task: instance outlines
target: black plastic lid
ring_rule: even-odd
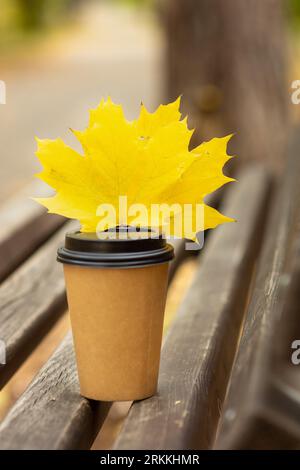
[[[138,229],[142,236],[145,232],[149,233],[148,238],[123,238],[125,233],[133,230],[129,227],[118,227],[116,231],[120,234],[117,238],[100,239],[96,233],[83,233],[79,231],[71,232],[67,233],[65,239],[65,246],[58,249],[57,260],[63,263],[83,266],[107,268],[118,268],[139,267],[168,262],[174,257],[174,248],[169,244],[167,244],[165,239],[160,236],[153,238],[149,238],[151,229]]]

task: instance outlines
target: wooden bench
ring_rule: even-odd
[[[300,275],[300,190],[298,181],[300,176],[299,139],[294,139],[284,180],[275,184],[263,168],[253,167],[243,170],[238,176],[238,183],[225,188],[222,203],[224,213],[236,217],[239,223],[225,225],[210,233],[203,250],[199,253],[195,277],[182,302],[165,339],[162,351],[158,392],[156,396],[133,404],[114,444],[115,449],[123,449],[296,448],[300,447],[300,389],[297,366],[291,364],[291,342],[300,338],[298,315]],[[37,206],[22,197],[1,211],[7,220],[0,235],[0,339],[6,343],[6,364],[0,367],[0,386],[4,386],[67,308],[62,269],[56,261],[56,249],[63,241],[64,233],[74,224],[45,214]],[[26,390],[12,407],[0,425],[0,449],[89,449],[103,424],[112,404],[87,400],[80,396],[71,334],[69,333]],[[182,241],[174,243],[177,255],[170,269],[170,283],[187,254]]]

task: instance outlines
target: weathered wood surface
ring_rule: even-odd
[[[17,402],[3,422],[0,431],[0,449],[66,449],[89,448],[105,417],[110,407],[111,403],[98,403],[87,400],[80,396],[72,340],[70,334],[49,360],[26,391]],[[11,318],[7,318],[6,336],[12,330],[13,334],[17,336],[8,352],[8,371],[2,380],[6,379],[16,367],[19,357],[24,357],[23,351],[20,347],[20,339],[27,344],[29,338],[34,338],[34,328],[40,328],[40,323],[49,327],[49,321],[54,321],[65,306],[64,285],[61,266],[57,263],[55,254],[58,243],[62,242],[64,233],[68,228],[68,224],[52,239],[30,260],[16,272],[17,277],[13,283],[22,286],[22,279],[31,278],[26,283],[28,290],[35,285],[35,279],[28,274],[36,272],[36,280],[39,291],[30,300],[33,306],[28,301],[26,316],[20,305],[14,305],[13,310],[15,317],[13,324]],[[184,242],[178,240],[174,243],[177,256],[173,264],[173,275],[185,254],[184,249]],[[20,319],[25,316],[30,318],[30,323],[23,332],[24,325],[20,324]],[[9,285],[12,293],[12,276],[3,286]],[[26,291],[22,301],[31,293]],[[47,270],[41,271],[42,266],[48,266]],[[0,308],[1,306],[1,289],[0,291]],[[31,349],[36,345],[30,344]],[[47,263],[42,262],[47,258]]]
[[[225,449],[255,448],[264,449],[300,448],[300,399],[299,368],[291,363],[292,352],[291,345],[293,340],[300,339],[299,312],[300,292],[300,137],[292,143],[288,169],[284,180],[280,182],[270,217],[267,223],[268,227],[258,268],[253,291],[247,312],[239,349],[233,370],[217,440],[215,447]]]
[[[172,240],[168,242],[173,245],[174,249],[175,256],[174,258],[170,264],[169,271],[169,282],[171,282],[173,278],[178,267],[181,263],[185,257],[187,253],[185,249],[185,241],[183,240],[177,239],[179,240]]]
[[[32,383],[9,413],[6,418],[0,426],[0,449],[34,449],[38,450],[53,449],[86,449],[90,447],[110,407],[110,403],[105,403],[90,401],[80,396],[73,347],[72,337],[69,333],[61,345],[40,371]]]
[[[6,279],[0,287],[0,339],[6,344],[6,365],[0,365],[0,387],[4,385],[55,322],[60,314],[66,309],[65,291],[62,266],[56,262],[56,248],[63,242],[65,231],[75,226],[72,222],[61,229],[31,257],[26,261],[10,276]]]
[[[192,255],[198,255],[201,251],[198,246],[194,243],[187,240],[176,239],[168,241],[173,245],[174,249],[175,257],[170,264],[169,273],[169,282],[171,282],[177,269],[182,262],[187,256]],[[217,208],[220,202],[222,194],[224,194],[224,187],[220,189],[209,195],[205,199],[205,203],[215,208]],[[207,239],[207,232],[206,237]]]
[[[64,223],[64,218],[51,214],[47,214],[44,208],[30,199],[37,191],[40,185],[34,184],[27,187],[23,190],[14,198],[6,202],[0,209],[1,228],[0,235],[0,281],[11,272],[32,253],[52,234]]]
[[[259,167],[248,170],[240,176],[238,185],[231,187],[226,195],[223,211],[227,214],[237,218],[239,224],[229,224],[217,229],[210,237],[200,260],[199,268],[193,283],[184,300],[167,337],[162,353],[158,394],[150,399],[133,404],[115,446],[117,450],[128,449],[204,449],[210,447],[214,437],[228,378],[234,355],[253,267],[260,245],[270,187],[270,179]]]

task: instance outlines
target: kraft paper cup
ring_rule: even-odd
[[[173,249],[163,238],[101,240],[93,233],[74,232],[66,234],[65,247],[58,249],[58,261],[64,263],[64,270],[81,393],[85,397],[96,400],[107,401],[125,401],[141,399],[151,396],[156,392],[160,357],[164,311],[167,291],[168,263],[173,257]]]

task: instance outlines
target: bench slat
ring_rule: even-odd
[[[62,344],[41,370],[4,420],[0,429],[0,448],[7,449],[61,449],[89,448],[93,441],[111,405],[110,403],[98,403],[87,400],[80,396],[71,336],[69,334]],[[5,375],[0,376],[0,380],[4,383],[19,364],[19,357],[24,358],[23,342],[26,348],[34,349],[35,344],[31,343],[42,335],[34,332],[43,326],[49,328],[50,322],[54,321],[66,306],[65,302],[64,285],[61,266],[56,262],[56,251],[58,244],[62,242],[65,231],[72,228],[73,223],[66,226],[17,271],[2,287],[5,294],[2,305],[7,304],[12,316],[8,315],[6,326],[0,323],[0,337],[6,337],[9,363],[0,370],[0,374],[5,371]],[[170,281],[185,254],[183,241],[177,240],[174,243],[176,257],[171,264]],[[26,293],[18,302],[12,301],[15,284],[21,291],[24,283]],[[29,319],[29,325],[22,324],[24,317]],[[1,307],[1,288],[0,290],[0,309]]]
[[[63,217],[51,214],[47,214],[44,208],[30,199],[34,194],[45,193],[45,189],[39,183],[35,183],[28,186],[18,193],[17,196],[7,201],[0,209],[1,228],[0,235],[0,282],[7,276],[33,252],[66,221]]]
[[[173,244],[175,257],[174,258],[170,264],[169,271],[169,282],[171,282],[175,274],[178,267],[184,259],[186,257],[187,253],[185,250],[185,241],[183,240],[177,239],[179,240],[170,240],[169,243]]]
[[[99,403],[88,400],[80,396],[71,334],[68,334],[60,346],[40,371],[32,383],[12,409],[0,427],[0,449],[34,449],[38,450],[53,449],[84,449],[90,447],[102,422],[105,418],[110,407],[110,403]],[[20,415],[27,418],[20,420]]]
[[[300,339],[299,314],[300,288],[300,189],[299,185],[300,173],[300,138],[293,139],[288,169],[284,179],[280,183],[267,225],[268,227],[258,268],[253,291],[247,312],[245,323],[236,360],[234,365],[229,389],[225,403],[223,417],[215,447],[223,449],[258,448],[300,448],[300,398],[299,371],[291,362],[291,342],[296,339]]]
[[[56,248],[63,242],[65,231],[75,226],[72,222],[65,226],[9,277],[3,283],[0,287],[0,339],[6,344],[6,364],[0,367],[0,388],[4,385],[39,342],[67,307],[66,302],[62,267],[56,261]]]
[[[115,446],[117,450],[128,449],[179,449],[208,448],[212,443],[216,428],[228,378],[233,359],[254,261],[259,249],[270,186],[270,181],[266,173],[258,167],[247,171],[240,176],[238,184],[230,188],[226,195],[223,209],[225,213],[238,218],[238,224],[229,224],[219,228],[211,234],[200,260],[199,268],[193,283],[183,302],[167,337],[162,353],[159,381],[158,394],[152,398],[133,404]]]

